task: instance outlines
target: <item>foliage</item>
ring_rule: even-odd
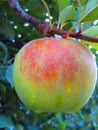
[[[72,130],[97,130],[98,128],[98,92],[97,94],[98,88],[98,83],[97,83],[95,91],[90,100],[79,112],[74,113],[70,114],[64,113],[35,113],[33,112],[23,105],[17,96],[14,87],[12,76],[13,60],[16,54],[21,47],[29,41],[33,39],[35,39],[43,37],[35,28],[35,27],[31,25],[27,22],[22,19],[15,13],[9,8],[7,1],[0,1],[0,129],[3,130],[3,129],[8,130],[43,130]],[[77,21],[81,23],[81,22],[85,22],[83,24],[83,33],[91,36],[98,37],[98,21],[92,21],[97,19],[98,17],[98,0],[79,0],[78,4],[76,0],[66,0],[66,2],[63,0],[46,0],[48,6],[50,10],[50,14],[52,15],[52,19],[51,19],[54,26],[58,26],[57,23],[58,18],[59,20],[59,26],[62,27],[67,30],[71,28],[73,24]],[[27,0],[23,0],[19,1],[25,11],[31,15],[36,17],[44,21],[48,20],[47,11],[43,4],[40,0],[32,0],[25,1]],[[93,53],[95,54],[97,63],[98,63],[98,57],[95,49],[91,47],[91,45],[98,49],[98,47],[97,43],[93,43],[85,41],[82,41],[89,45],[90,43],[90,47]],[[80,25],[78,23],[75,27],[73,31],[77,31],[78,30]],[[68,11],[68,15],[67,16],[66,10]]]

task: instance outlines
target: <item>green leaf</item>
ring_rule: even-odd
[[[5,75],[7,67],[8,66],[0,65],[0,80],[5,81],[6,80]]]
[[[7,80],[10,84],[13,89],[14,85],[12,75],[12,70],[13,66],[11,65],[7,68],[6,73],[6,78]]]
[[[0,36],[1,34],[4,38],[9,39],[13,39],[15,36],[15,32],[11,25],[7,22],[6,23],[3,19],[1,22],[0,20]]]
[[[83,32],[84,35],[96,37],[98,36],[98,26],[91,26],[91,27],[87,29],[84,31]]]
[[[71,6],[68,6],[61,11],[60,14],[58,23],[62,25],[63,25],[65,21],[70,20],[74,17],[75,11],[75,9],[73,5],[69,5]]]
[[[5,95],[6,93],[6,86],[2,83],[0,81],[0,97],[2,93],[3,94]]]
[[[87,4],[83,7],[81,12],[80,13],[78,18],[79,20],[79,22],[84,22],[98,19],[98,0],[89,0]]]
[[[82,43],[90,45],[95,49],[98,50],[98,43],[94,42],[92,42],[81,40]]]
[[[3,59],[3,61],[6,61],[8,57],[8,50],[5,44],[0,41],[0,49],[2,49],[4,51],[5,55],[2,55]]]
[[[13,128],[14,130],[14,126],[12,120],[6,116],[2,115],[0,115],[0,127],[4,128],[8,128],[12,130]]]
[[[88,1],[89,0],[79,0],[81,7],[83,7]]]
[[[24,128],[21,124],[17,124],[15,128],[15,130],[24,130]]]
[[[93,25],[93,21],[87,21],[89,22],[84,22],[83,25],[83,30],[85,30],[89,28]]]
[[[58,4],[59,10],[60,11],[66,7],[68,2],[68,0],[57,0]]]
[[[84,31],[83,30],[83,34],[88,36],[97,37],[98,35],[98,26],[91,26],[91,27],[87,29]],[[88,44],[93,46],[93,48],[98,50],[98,43],[86,41],[82,40],[83,43]]]

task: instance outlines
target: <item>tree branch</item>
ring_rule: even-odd
[[[63,37],[64,37],[66,36],[68,32],[65,30],[61,30],[56,28],[52,28],[52,27],[49,23],[41,21],[41,20],[29,15],[29,14],[26,13],[21,7],[17,0],[8,0],[9,6],[21,17],[30,23],[34,25],[39,32],[45,36],[49,37],[51,36],[55,36],[53,35],[57,34]],[[80,39],[89,41],[98,43],[98,38],[96,38],[84,35],[80,33],[72,32],[71,32],[69,36],[71,37]]]
[[[8,0],[8,2],[11,8],[21,17],[27,21],[35,26],[37,30],[43,34],[43,35],[47,36],[50,34],[48,34],[50,30],[50,28],[51,28],[49,24],[38,19],[32,16],[31,16],[24,11],[21,7],[17,0]]]

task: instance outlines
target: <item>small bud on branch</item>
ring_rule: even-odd
[[[8,0],[9,6],[21,17],[30,23],[35,26],[38,31],[45,36],[49,37],[51,36],[55,36],[53,35],[57,34],[63,37],[67,35],[68,31],[55,28],[52,27],[49,23],[41,21],[41,20],[34,17],[26,13],[21,7],[18,1],[16,0]],[[84,35],[82,33],[72,32],[69,34],[69,38],[70,37],[76,38],[84,40],[98,43],[98,38],[93,37]]]

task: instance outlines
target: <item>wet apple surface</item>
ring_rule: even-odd
[[[34,111],[39,112],[62,112],[64,111],[69,113],[77,111],[81,108],[87,103],[91,96],[94,90],[96,84],[97,78],[97,70],[95,58],[91,51],[84,45],[78,42],[68,39],[59,38],[59,39],[51,37],[49,38],[45,38],[34,40],[31,41],[21,48],[17,55],[16,56],[13,68],[13,77],[16,91],[19,97],[24,104],[28,107]]]

